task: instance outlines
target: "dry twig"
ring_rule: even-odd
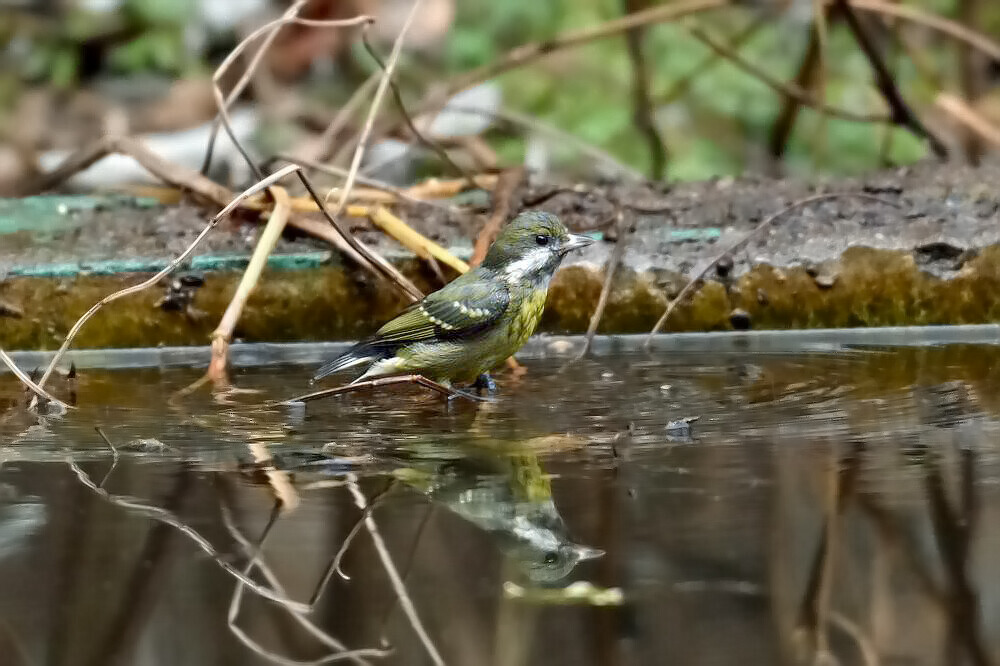
[[[289,198],[283,187],[274,186],[269,189],[275,202],[268,221],[259,239],[234,295],[226,309],[218,325],[211,335],[212,354],[207,373],[209,380],[216,384],[225,383],[227,375],[228,349],[237,323],[248,299],[257,284],[269,257],[279,240],[291,213]],[[287,174],[277,172],[282,176]]]
[[[455,196],[465,190],[467,182],[461,179],[443,179],[430,178],[405,190],[411,197],[419,198],[446,198]],[[496,174],[482,174],[474,177],[475,182],[479,189],[490,190],[495,188],[498,178]]]
[[[925,11],[914,5],[898,4],[881,0],[849,0],[852,8],[901,19],[937,31],[971,47],[992,58],[1000,60],[1000,44],[986,36],[970,29],[961,24],[938,15]],[[828,5],[839,0],[824,0]]]
[[[368,189],[354,187],[350,196],[350,201],[358,201],[366,203],[378,203],[389,204],[403,201],[416,205],[427,205],[447,211],[451,208],[437,201],[417,198],[410,195],[406,189],[372,178],[358,174],[355,181],[367,187]],[[333,165],[321,163],[310,159],[289,155],[277,154],[276,159],[295,164],[341,178],[345,178],[348,173],[346,169]],[[354,216],[349,206],[348,214]]]
[[[583,358],[589,354],[597,330],[606,308],[615,274],[623,258],[629,236],[628,231],[624,223],[625,217],[623,212],[619,210],[616,221],[617,233],[616,243],[605,269],[605,278],[596,308],[591,317],[585,337],[585,343],[577,359]]]
[[[169,524],[191,540],[220,567],[260,596],[270,600],[294,612],[307,612],[310,608],[305,604],[293,600],[273,589],[261,585],[235,567],[223,557],[207,539],[168,510],[158,507],[137,502],[122,496],[111,494],[96,484],[93,480],[75,461],[72,457],[66,457],[67,464],[82,484],[97,495],[112,504],[162,523]]]
[[[798,83],[783,81],[772,76],[762,69],[749,62],[730,48],[717,41],[700,28],[691,25],[685,26],[681,23],[691,35],[700,41],[713,51],[717,53],[780,94],[832,117],[859,122],[886,122],[890,120],[889,116],[882,115],[858,113],[830,106],[815,98],[809,91],[802,88]]]
[[[423,297],[423,293],[394,266],[381,256],[355,237],[339,218],[344,206],[340,205],[337,213],[331,213],[311,183],[300,168],[296,166],[295,172],[320,211],[324,216],[329,224],[354,251],[358,255],[364,257],[366,267],[372,269],[375,274],[387,280],[399,289],[401,293],[412,301],[416,301]],[[346,184],[341,204],[343,204],[350,189]]]
[[[722,55],[714,51],[705,56],[702,60],[681,77],[675,81],[665,93],[657,95],[656,101],[658,106],[668,105],[686,95],[692,84],[719,62]],[[727,40],[729,49],[735,53],[759,31],[767,23],[767,19],[759,16],[743,30]]]
[[[13,359],[2,349],[0,349],[0,359],[23,384],[37,396],[57,405],[66,410],[73,409],[73,407],[49,394],[40,385],[36,383],[14,363]]]
[[[827,60],[828,30],[829,30],[827,12],[821,0],[812,0],[813,24],[810,33],[810,42],[814,36],[818,49],[815,93],[818,97],[820,103],[825,105],[827,97],[828,65]],[[824,113],[820,113],[819,122],[814,133],[816,150],[820,160],[825,159],[827,144],[826,138],[829,116]]]
[[[783,157],[801,108],[805,103],[801,97],[786,94],[781,108],[774,122],[768,140],[768,148],[770,156],[776,161]],[[821,65],[821,37],[817,21],[811,30],[808,43],[793,82],[797,88],[807,93],[813,88],[814,81]],[[884,120],[889,121],[887,116]]]
[[[371,24],[371,17],[362,16],[344,20],[320,21],[297,18],[297,13],[307,0],[297,0],[282,18],[257,30],[241,42],[227,57],[217,69],[213,79],[213,90],[219,110],[218,118],[250,166],[261,180],[262,175],[258,167],[239,144],[229,125],[228,106],[249,81],[264,52],[283,25],[291,23],[320,27],[362,25],[366,27]],[[319,209],[350,247],[365,260],[364,264],[401,289],[404,294],[413,300],[419,299],[423,294],[392,265],[355,238],[339,221],[339,216],[343,209],[343,201],[334,215],[328,211],[301,168],[295,168],[283,173],[294,172],[315,201]],[[252,60],[242,78],[227,99],[223,99],[219,81],[221,77],[239,54],[252,40],[271,29],[268,39]],[[211,149],[215,139],[213,135],[206,154],[206,166],[211,158]],[[379,97],[377,92],[373,106],[377,106]],[[402,33],[396,42],[402,40]],[[393,53],[398,57],[398,49]],[[349,184],[345,189],[350,190]]]
[[[193,170],[167,161],[147,149],[140,141],[127,137],[105,137],[69,156],[58,168],[33,184],[31,191],[41,191],[50,189],[110,153],[117,153],[131,157],[144,166],[150,173],[174,188],[195,194],[202,201],[221,207],[228,207],[235,196],[233,192]],[[332,226],[305,217],[292,216],[287,225],[331,244],[358,265],[373,271],[377,276],[389,279],[412,298],[419,297],[419,290],[386,261],[358,241],[353,241],[349,230],[339,224]],[[432,181],[416,186],[416,191],[449,196],[462,188],[456,188],[454,181]],[[317,198],[295,198],[290,201],[295,212],[324,212],[322,202]],[[266,199],[253,196],[241,199],[238,206],[266,212],[272,206]],[[166,200],[168,194],[148,187],[143,190]],[[351,215],[367,216],[367,209],[347,208]],[[493,181],[490,177],[478,177],[482,186],[490,187]]]
[[[972,132],[980,138],[992,144],[996,149],[1000,149],[1000,129],[991,123],[963,100],[953,95],[941,92],[935,100],[935,104],[964,127]]]
[[[546,41],[525,44],[517,47],[488,64],[460,75],[448,82],[442,95],[446,98],[484,81],[488,80],[559,50],[571,48],[620,34],[634,28],[676,20],[686,16],[722,8],[730,4],[730,0],[683,0],[676,2],[654,6],[648,9],[623,16],[592,27],[569,31]],[[439,106],[441,101],[436,99],[426,101],[420,105],[420,112]]]
[[[427,238],[413,229],[401,219],[390,212],[383,206],[376,206],[369,210],[369,218],[372,223],[422,259],[442,262],[458,272],[463,273],[469,270],[469,265],[443,247]]]
[[[347,125],[353,115],[360,107],[379,80],[380,76],[378,72],[373,72],[354,92],[345,104],[341,106],[337,113],[317,140],[294,158],[299,161],[309,161],[322,160],[329,157],[331,144],[339,134]]]
[[[554,138],[562,145],[569,144],[582,153],[613,168],[618,174],[629,179],[641,181],[645,180],[645,175],[638,170],[622,162],[610,153],[595,145],[587,142],[575,135],[527,114],[519,113],[508,109],[490,110],[473,106],[449,105],[449,111],[453,113],[461,113],[484,116],[510,124]]]
[[[437,94],[427,97],[410,110],[412,114],[417,115],[441,108],[449,98],[461,91],[520,67],[559,50],[575,47],[617,35],[633,28],[671,21],[690,15],[722,8],[731,4],[733,0],[681,0],[673,3],[655,6],[643,11],[631,14],[591,27],[568,31],[549,40],[524,44],[513,49],[494,61],[478,68],[457,76],[443,86]],[[381,127],[379,133],[383,134],[387,127]]]
[[[366,50],[382,71],[387,74],[387,78],[395,103],[409,130],[420,143],[440,157],[456,174],[462,177],[469,183],[471,188],[475,188],[475,181],[472,175],[453,160],[448,153],[439,143],[428,138],[417,128],[413,120],[407,111],[398,87],[387,72],[387,67],[368,39],[367,34],[362,33],[362,42]]]
[[[27,187],[27,193],[41,192],[54,189],[74,175],[86,169],[109,154],[115,153],[131,157],[150,173],[169,185],[178,189],[192,192],[201,199],[218,206],[225,206],[232,198],[234,193],[199,173],[168,161],[150,150],[139,140],[131,137],[122,137],[107,135],[70,154],[57,168],[41,176]]]
[[[971,103],[975,103],[983,92],[984,86],[984,72],[983,61],[971,48],[961,45],[958,49],[958,64],[961,94],[963,98]],[[960,0],[958,9],[959,19],[964,25],[971,28],[978,25],[982,25],[985,17],[979,0]],[[981,142],[982,137],[977,132],[965,130],[963,138],[966,160],[970,165],[977,166],[980,162],[983,150]]]
[[[398,61],[406,35],[421,4],[421,0],[416,0],[413,4],[407,17],[396,39],[373,98],[367,118],[358,139],[351,165],[339,198],[337,205],[332,214],[334,219],[338,218],[345,206],[351,189],[357,176],[363,156],[366,150],[368,141],[371,135],[375,119],[387,90],[392,76]]]
[[[439,652],[422,624],[410,597],[383,540],[373,517],[369,514],[365,519],[365,524],[385,571],[396,594],[403,611],[431,660],[437,666],[443,666],[444,662]],[[358,484],[357,476],[353,473],[347,473],[346,478],[348,488],[354,498],[355,504],[361,511],[365,511],[367,507],[367,501]]]
[[[184,261],[220,219],[237,207],[243,206],[263,210],[268,207],[264,200],[257,200],[254,195],[290,173],[302,173],[298,166],[286,167],[271,175],[234,198],[233,193],[197,172],[164,160],[137,141],[127,137],[106,137],[69,156],[60,166],[35,185],[38,190],[49,189],[112,152],[128,155],[139,162],[152,174],[172,186],[195,193],[202,199],[223,207],[223,211],[214,217],[190,247],[167,267],[150,280],[112,295],[97,305],[74,326],[54,360],[58,361],[84,322],[106,303],[147,288],[171,272]],[[423,295],[420,290],[387,261],[355,238],[346,227],[338,221],[332,220],[322,201],[311,186],[307,185],[313,206],[304,206],[302,200],[295,200],[292,207],[298,211],[321,211],[333,223],[333,227],[309,219],[293,217],[286,223],[304,232],[326,241],[344,253],[357,264],[369,269],[376,275],[387,279],[414,301]],[[42,378],[47,381],[53,365]]]
[[[247,634],[237,623],[242,605],[244,586],[239,580],[234,589],[227,615],[227,625],[232,633],[248,648],[272,662],[288,666],[314,666],[344,660],[349,660],[360,666],[368,664],[364,657],[386,657],[392,651],[372,648],[353,650],[348,650],[345,645],[319,627],[300,612],[290,611],[290,615],[296,623],[326,646],[334,651],[315,660],[301,661],[288,659],[269,651]],[[242,572],[249,576],[255,568],[259,570],[269,585],[280,594],[287,595],[278,578],[260,555],[265,540],[274,522],[270,522],[256,545],[251,544],[234,524],[231,508],[223,501],[220,505],[223,524],[233,539],[239,543],[250,560]]]
[[[357,239],[344,227],[339,218],[344,209],[360,165],[377,111],[388,87],[388,80],[396,66],[405,36],[422,2],[416,0],[395,43],[387,65],[377,89],[348,174],[337,205],[333,212],[328,210],[301,168],[295,167],[296,174],[327,220],[356,252],[366,258],[371,266],[397,286],[413,301],[419,300],[423,295],[421,291],[407,279],[392,265]]]
[[[656,125],[650,91],[650,73],[643,46],[645,26],[636,26],[625,31],[626,46],[632,69],[633,121],[639,133],[645,137],[650,153],[650,180],[661,180],[665,172],[667,161],[667,154],[664,141]],[[649,0],[622,0],[623,8],[626,15],[648,8]]]
[[[697,275],[690,279],[681,291],[670,303],[647,337],[645,347],[649,349],[655,336],[662,328],[675,308],[690,294],[694,291],[700,281],[720,261],[743,247],[770,227],[777,221],[792,211],[817,202],[836,198],[851,197],[879,202],[890,206],[897,207],[895,203],[870,195],[859,193],[841,192],[815,195],[797,201],[759,223],[754,229],[741,239],[731,245],[718,255],[700,270]]]
[[[874,76],[876,86],[880,91],[890,109],[893,122],[906,127],[918,136],[927,140],[933,152],[940,158],[947,158],[948,150],[941,140],[927,128],[906,103],[880,53],[853,10],[848,0],[833,0],[833,7],[839,11],[844,18],[856,41],[868,60]]]
[[[242,146],[232,130],[228,112],[228,108],[239,96],[249,83],[259,64],[282,28],[287,24],[294,23],[316,27],[345,27],[370,24],[373,19],[369,16],[363,15],[348,19],[330,20],[314,20],[298,18],[298,13],[309,0],[296,0],[283,16],[260,27],[245,38],[233,49],[216,69],[212,77],[213,91],[218,110],[207,147],[202,172],[206,173],[210,165],[216,136],[221,123],[231,140],[255,174],[258,180],[263,178],[263,173]],[[254,55],[240,79],[227,96],[223,96],[220,83],[222,78],[240,55],[250,44],[264,33],[268,33]]]
[[[366,29],[371,23],[371,17],[362,16],[344,20],[321,21],[302,19],[296,15],[307,0],[299,0],[293,4],[282,18],[258,29],[239,44],[218,67],[213,78],[213,90],[219,110],[219,120],[259,179],[263,179],[259,168],[239,144],[230,127],[228,115],[228,106],[249,81],[264,52],[283,25],[291,22],[318,27],[365,25]],[[404,294],[414,301],[422,297],[422,293],[392,265],[355,238],[339,221],[339,215],[343,211],[345,200],[342,200],[335,213],[330,214],[300,167],[288,170],[296,174],[325,217],[354,251],[366,260],[366,265],[401,289]],[[240,81],[227,99],[223,98],[219,82],[224,73],[243,49],[254,39],[268,30],[271,30],[267,40],[251,62]],[[397,40],[393,53],[398,58],[399,48],[406,31],[405,26]],[[211,150],[214,140],[214,135],[206,154],[206,166],[210,160]],[[378,90],[372,108],[378,107],[380,99]],[[384,82],[390,72],[386,72],[379,90],[384,93]],[[349,191],[352,180],[349,176],[345,192]],[[415,6],[410,15],[411,20],[415,13]]]
[[[43,386],[85,323],[105,305],[121,298],[144,290],[154,285],[171,273],[190,256],[205,237],[214,229],[217,224],[243,201],[271,184],[276,177],[269,177],[245,190],[213,217],[190,245],[164,268],[152,277],[138,284],[127,287],[104,297],[79,318],[66,336],[62,344],[54,355],[39,382],[39,386]],[[279,171],[278,177],[285,175]]]

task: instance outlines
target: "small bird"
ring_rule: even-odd
[[[319,368],[313,381],[354,366],[369,364],[368,369],[352,383],[389,375],[418,374],[448,387],[454,382],[476,382],[475,387],[493,389],[493,384],[487,373],[521,348],[534,331],[542,315],[550,280],[567,252],[592,244],[591,238],[570,233],[556,216],[547,212],[533,211],[520,214],[502,229],[481,264],[414,304],[386,323],[372,336],[359,342],[342,355]]]

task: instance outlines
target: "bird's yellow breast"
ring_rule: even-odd
[[[532,334],[537,326],[543,313],[546,300],[546,289],[531,289],[522,297],[521,302],[516,304],[516,311],[513,315],[508,333],[511,344],[515,350],[520,348]]]
[[[546,289],[531,286],[513,285],[510,304],[506,313],[493,328],[476,337],[464,341],[422,342],[410,345],[398,351],[397,355],[401,360],[393,364],[391,372],[418,372],[439,381],[470,381],[493,368],[518,351],[533,333],[542,316],[546,299]]]

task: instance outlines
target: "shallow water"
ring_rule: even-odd
[[[390,656],[358,656],[355,663],[433,664],[393,586],[372,534],[364,522],[343,558],[344,578],[336,572],[309,615],[261,598],[261,589],[244,591],[233,626],[226,624],[232,600],[255,543],[267,531],[259,560],[293,601],[309,602],[329,563],[362,517],[356,500],[378,501],[370,515],[427,635],[447,664],[802,664],[829,650],[842,664],[986,664],[1000,661],[1000,346],[963,345],[776,353],[713,351],[620,354],[567,365],[560,359],[527,360],[522,378],[502,374],[496,402],[443,401],[418,389],[388,389],[290,408],[267,404],[307,391],[311,365],[240,369],[231,392],[171,396],[198,377],[197,370],[85,370],[73,384],[52,384],[61,395],[75,394],[78,408],[63,416],[34,417],[21,408],[23,393],[8,374],[0,380],[0,664],[259,664],[320,660],[337,651],[316,634],[353,648],[389,648]],[[255,566],[249,576],[273,593],[274,585]],[[273,653],[270,662],[246,644]],[[115,457],[94,426],[118,449]]]

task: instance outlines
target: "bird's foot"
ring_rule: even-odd
[[[475,390],[477,395],[482,395],[482,391],[486,391],[488,395],[494,395],[497,391],[497,385],[493,378],[487,373],[482,373],[477,378],[473,384],[469,388]]]

